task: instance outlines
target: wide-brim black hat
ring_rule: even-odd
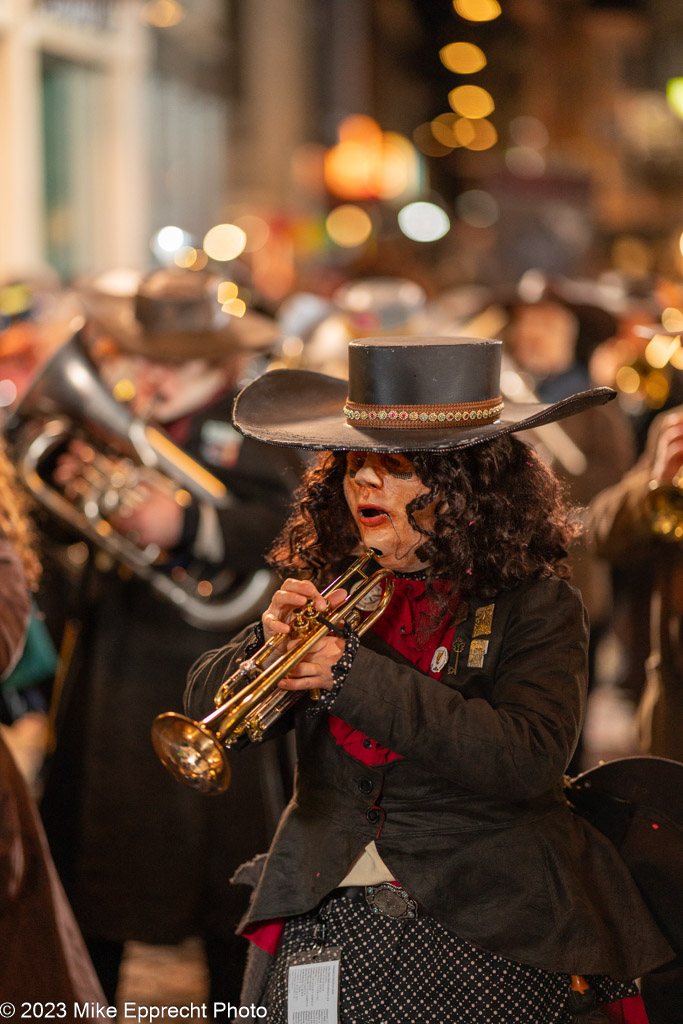
[[[503,402],[500,386],[501,342],[497,340],[438,337],[387,337],[353,340],[349,345],[349,381],[305,370],[273,370],[256,379],[238,394],[233,411],[234,424],[243,434],[270,443],[313,450],[354,450],[399,451],[437,450],[474,445],[503,434],[526,430],[559,420],[615,398],[612,388],[598,388],[579,393],[553,404]]]
[[[271,318],[239,306],[239,316],[229,312],[220,300],[220,278],[215,274],[172,268],[141,275],[130,271],[111,271],[80,282],[76,287],[87,317],[127,352],[163,362],[180,362],[195,358],[216,359],[238,352],[259,352],[267,350],[280,335],[279,328]]]

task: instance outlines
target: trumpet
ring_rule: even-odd
[[[679,471],[671,484],[660,484],[653,480],[649,486],[649,490],[645,498],[645,508],[652,532],[656,536],[666,541],[679,544],[683,542],[683,471]]]
[[[231,773],[226,751],[242,738],[260,743],[266,730],[298,701],[304,692],[280,690],[278,685],[305,656],[316,643],[330,632],[343,636],[345,627],[355,629],[361,636],[382,615],[392,597],[394,585],[390,570],[382,568],[375,560],[376,552],[369,548],[340,576],[321,592],[322,597],[339,588],[349,589],[349,594],[343,603],[332,611],[318,612],[311,601],[292,617],[290,633],[271,636],[254,655],[242,661],[236,671],[223,682],[214,699],[215,709],[201,721],[171,711],[155,717],[152,727],[152,742],[158,757],[175,778],[202,793],[217,794],[228,788]],[[381,589],[377,603],[362,622],[359,607],[377,588]],[[285,652],[278,655],[277,648],[287,641],[293,641]],[[320,699],[319,691],[308,691],[312,699]],[[372,572],[365,571],[372,562],[376,567]]]

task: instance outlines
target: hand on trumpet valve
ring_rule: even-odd
[[[277,634],[292,634],[287,643],[288,650],[297,644],[296,634],[299,630],[302,614],[304,623],[307,617],[313,620],[315,612],[330,612],[343,603],[348,593],[342,589],[336,590],[323,597],[312,582],[306,580],[286,579],[273,597],[262,617],[262,624],[266,640]],[[344,652],[345,640],[329,632],[307,651],[306,660],[302,660],[292,669],[291,674],[277,683],[280,688],[290,690],[330,689],[334,684],[331,670]]]

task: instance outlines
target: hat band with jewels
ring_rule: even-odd
[[[502,396],[493,399],[479,402],[442,404],[392,405],[360,404],[347,399],[344,409],[344,414],[350,424],[355,425],[361,423],[370,425],[374,428],[424,428],[468,426],[474,423],[481,425],[493,422],[498,418],[503,409]]]

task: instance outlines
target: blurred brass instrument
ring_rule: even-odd
[[[208,630],[235,630],[251,620],[273,589],[274,577],[266,568],[239,582],[221,568],[211,580],[205,579],[206,567],[173,568],[170,572],[163,568],[164,553],[156,545],[138,546],[132,537],[113,527],[112,521],[145,500],[145,488],[149,485],[170,494],[182,507],[194,500],[217,509],[229,508],[232,500],[223,483],[175,445],[165,433],[136,417],[105,388],[88,356],[79,331],[58,350],[34,380],[7,423],[7,434],[18,477],[37,502],[62,522],[136,576],[144,579],[159,596],[169,601],[189,624]],[[83,469],[64,488],[54,483],[53,474],[57,458],[76,437],[84,441]]]
[[[392,596],[394,585],[390,570],[378,566],[369,575],[365,568],[374,560],[375,552],[369,549],[322,592],[324,596],[339,588],[351,589],[346,601],[327,614],[317,612],[311,601],[291,618],[291,633],[272,635],[256,653],[241,662],[237,670],[223,682],[215,697],[215,710],[199,722],[173,711],[157,716],[152,727],[152,739],[155,750],[163,764],[178,780],[203,793],[218,794],[229,786],[231,772],[225,751],[242,738],[257,742],[261,740],[267,728],[308,692],[314,700],[319,697],[319,691],[288,691],[277,688],[279,681],[284,679],[318,641],[331,632],[342,633],[341,626],[349,626],[362,635],[383,613]],[[357,606],[385,579],[385,584],[377,605],[362,622]],[[287,641],[294,641],[284,653],[277,655],[277,648]]]
[[[653,534],[671,543],[683,543],[683,471],[681,470],[670,484],[661,484],[652,480],[645,502],[646,513]]]

